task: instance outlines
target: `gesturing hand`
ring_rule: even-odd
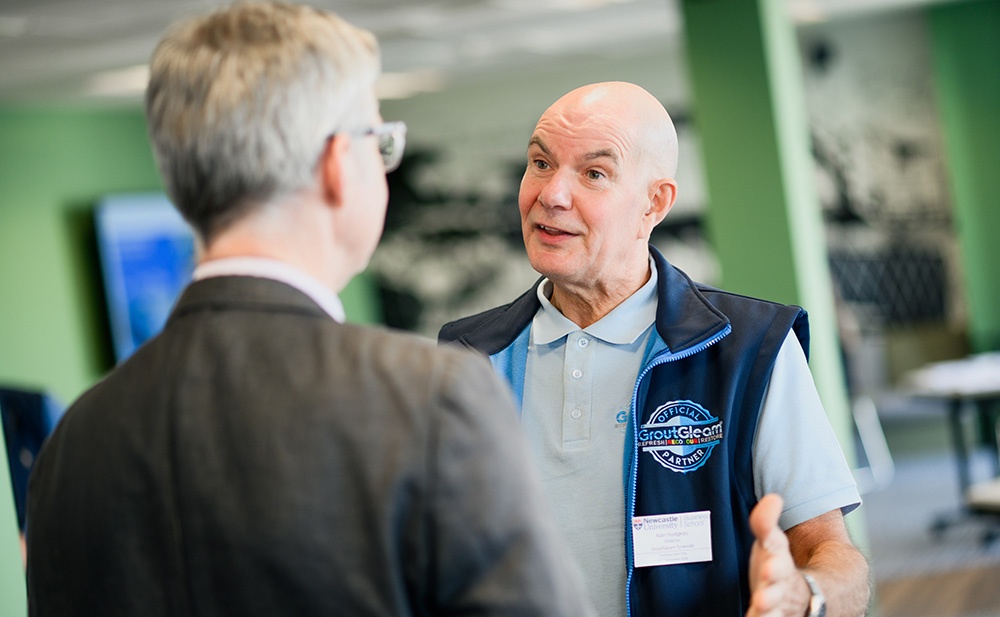
[[[778,525],[783,503],[782,498],[775,494],[769,494],[759,501],[751,513],[749,522],[756,539],[752,547],[749,568],[751,600],[746,617],[801,617],[806,614],[810,595],[808,586],[797,568],[790,551],[788,538]]]

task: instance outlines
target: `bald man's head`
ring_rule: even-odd
[[[676,196],[677,143],[673,125],[662,105],[645,90],[632,84],[613,82],[596,84],[574,90],[558,100],[539,118],[528,144],[526,170],[521,183],[518,200],[526,249],[532,266],[554,283],[553,298],[575,298],[577,307],[592,306],[594,315],[570,317],[582,327],[638,289],[649,278],[649,237],[673,206]]]
[[[569,123],[586,121],[591,122],[604,118],[609,122],[609,129],[615,129],[626,134],[622,137],[630,142],[635,159],[642,164],[648,164],[651,173],[659,177],[673,178],[676,174],[678,157],[677,135],[671,118],[661,103],[646,90],[634,84],[625,82],[603,82],[584,86],[567,93],[546,110],[539,123],[556,116]]]

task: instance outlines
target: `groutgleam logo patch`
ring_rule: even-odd
[[[696,470],[707,462],[713,450],[724,439],[723,422],[697,403],[687,400],[669,402],[657,408],[646,423],[641,425],[637,437],[640,451],[649,454],[662,466],[675,472],[686,473]]]

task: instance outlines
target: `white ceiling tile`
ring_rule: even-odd
[[[545,57],[593,52],[617,54],[677,35],[681,27],[675,0],[315,0],[312,4],[335,11],[349,21],[373,31],[380,40],[385,71],[400,73],[433,69],[447,77],[493,70],[505,70]],[[72,100],[83,97],[82,87],[95,75],[145,63],[162,33],[175,19],[225,4],[228,0],[0,0],[0,102]],[[914,6],[940,0],[786,0],[791,4],[809,3],[814,10],[833,16],[882,7]]]

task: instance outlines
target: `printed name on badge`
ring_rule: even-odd
[[[711,521],[710,510],[686,513],[632,517],[632,530],[634,567],[646,567],[712,561]]]

